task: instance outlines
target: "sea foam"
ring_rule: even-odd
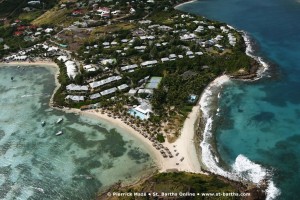
[[[245,53],[249,56],[254,59],[258,62],[259,62],[262,67],[258,69],[257,74],[257,78],[255,80],[259,79],[266,75],[267,70],[271,67],[270,66],[262,57],[257,56],[254,54],[254,50],[251,39],[248,33],[244,31],[242,31],[242,36],[246,45],[246,49]]]
[[[230,79],[226,76],[221,76],[208,85],[201,96],[200,101],[200,107],[202,114],[203,119],[206,123],[203,133],[203,138],[200,144],[202,154],[201,158],[203,163],[207,168],[210,172],[223,176],[232,180],[238,181],[242,181],[251,182],[259,185],[265,180],[272,175],[271,172],[266,169],[260,165],[253,162],[243,155],[238,155],[234,163],[231,167],[231,170],[227,171],[218,165],[219,161],[218,156],[211,144],[213,137],[213,104],[214,100],[220,96],[219,91],[224,84],[230,82]],[[280,194],[280,190],[277,188],[272,180],[267,181],[268,184],[266,192],[267,194],[267,199],[270,200],[274,199]]]

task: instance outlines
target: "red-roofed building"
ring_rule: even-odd
[[[23,33],[23,31],[15,31],[14,34],[14,36],[21,36]]]
[[[18,26],[17,29],[19,31],[23,31],[28,27],[26,26],[25,26],[21,25],[23,26]]]
[[[83,13],[83,11],[81,10],[73,10],[72,15],[77,16],[78,15],[82,15]]]

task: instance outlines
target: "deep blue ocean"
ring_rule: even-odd
[[[237,156],[242,154],[252,161],[261,165],[272,172],[275,185],[282,192],[276,199],[290,200],[295,199],[300,199],[299,189],[300,181],[300,77],[300,3],[295,0],[211,0],[208,1],[198,1],[182,6],[178,9],[228,23],[238,29],[248,32],[255,42],[256,54],[262,57],[269,62],[271,66],[267,76],[255,82],[247,82],[235,81],[226,87],[222,92],[219,104],[221,115],[217,122],[216,139],[218,150],[222,159],[229,166],[233,164]]]

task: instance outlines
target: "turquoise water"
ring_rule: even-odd
[[[0,199],[38,199],[94,199],[98,191],[121,180],[127,182],[134,181],[155,169],[153,160],[149,155],[146,148],[141,145],[139,141],[121,129],[115,128],[109,124],[95,119],[66,113],[49,108],[48,103],[51,95],[55,87],[54,82],[54,75],[55,71],[53,68],[33,67],[18,68],[14,67],[0,67]],[[54,136],[59,130],[63,130],[63,136]],[[56,121],[61,117],[65,120],[61,123],[56,125]],[[41,121],[46,121],[45,127],[41,126]],[[14,81],[10,80],[11,76],[15,77]]]
[[[252,161],[261,165],[272,172],[275,185],[281,190],[281,195],[276,198],[286,200],[299,199],[298,189],[300,184],[300,125],[299,121],[300,115],[300,81],[299,77],[300,67],[300,3],[294,0],[223,0],[215,0],[211,1],[200,1],[185,5],[179,9],[226,22],[239,29],[246,30],[255,41],[256,54],[264,57],[272,66],[268,73],[271,77],[266,77],[258,81],[250,83],[235,81],[223,90],[219,104],[220,108],[220,116],[214,120],[217,126],[216,135],[217,145],[221,158],[230,167],[238,155],[243,154]]]

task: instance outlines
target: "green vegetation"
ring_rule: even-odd
[[[157,134],[157,141],[161,142],[159,143],[164,143],[165,141],[164,136],[161,134]]]
[[[32,22],[33,24],[38,26],[45,25],[50,25],[55,26],[62,25],[67,26],[73,24],[71,23],[77,20],[69,16],[70,15],[70,11],[66,9],[62,9],[54,8],[50,10],[49,10],[39,17]]]
[[[25,20],[26,21],[30,22],[34,20],[39,17],[39,16],[43,14],[43,11],[39,10],[35,11],[29,12],[24,12],[20,14],[18,18],[23,21]]]
[[[129,187],[113,189],[108,190],[111,192],[127,192],[131,193],[138,192],[144,192],[151,193],[155,192],[159,194],[163,192],[166,193],[200,193],[226,193],[238,193],[239,191],[229,182],[220,179],[214,175],[210,175],[196,174],[181,172],[174,173],[163,173],[157,174],[147,180],[141,184]],[[153,196],[141,197],[134,196],[132,197],[118,197],[118,199],[126,200],[129,199],[135,200],[144,199],[157,199]],[[207,197],[201,197],[200,195],[195,197],[172,197],[172,199],[212,199]],[[216,198],[213,199],[217,199],[227,200],[241,199],[237,197],[222,197]],[[102,196],[99,196],[98,200],[107,199],[115,199]]]

